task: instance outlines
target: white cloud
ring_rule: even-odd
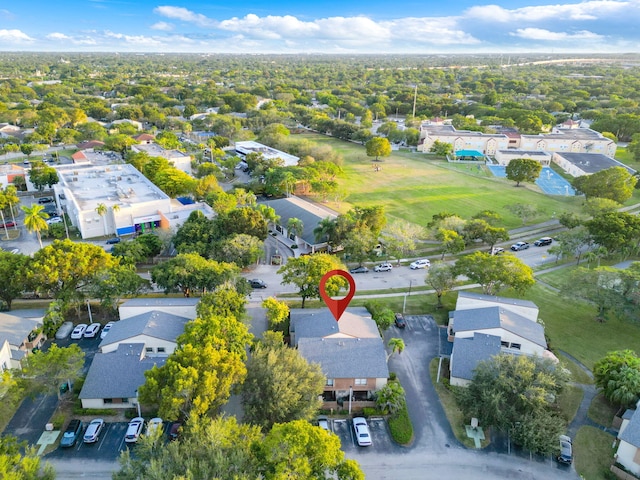
[[[626,10],[632,9],[637,11],[638,7],[636,1],[599,0],[592,0],[579,3],[532,6],[513,9],[506,9],[497,5],[475,6],[468,9],[462,14],[466,18],[500,23],[515,22],[537,22],[545,20],[571,20],[575,21],[594,20],[604,16],[624,14]]]
[[[163,21],[159,21],[149,27],[154,30],[165,31],[170,31],[174,29],[174,25]]]
[[[65,34],[58,32],[53,32],[51,33],[46,35],[46,38],[52,40],[71,40],[71,37],[70,37]]]
[[[394,33],[394,38],[400,40],[407,40],[413,42],[426,43],[438,45],[467,44],[472,45],[478,44],[480,41],[462,30],[458,27],[456,19],[449,17],[438,18],[418,17],[410,17],[381,23]]]
[[[14,43],[18,44],[25,43],[30,43],[34,41],[34,39],[30,37],[22,31],[15,29],[7,30],[9,29],[0,29],[0,42]]]
[[[158,14],[158,15],[191,23],[201,27],[215,27],[217,23],[215,20],[210,19],[204,15],[193,12],[192,11],[182,7],[166,6],[159,6],[154,9],[154,13]]]
[[[87,36],[77,37],[72,37],[60,32],[51,32],[44,37],[49,40],[70,43],[76,45],[95,45],[98,43],[95,38]]]
[[[533,40],[559,41],[564,40],[596,40],[604,37],[589,31],[579,31],[574,33],[562,32],[553,32],[548,30],[536,28],[525,28],[523,29],[518,29],[510,35],[526,39]]]

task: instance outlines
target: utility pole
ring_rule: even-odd
[[[416,83],[414,93],[413,110],[413,118],[415,119],[416,110],[417,94],[417,85]]]

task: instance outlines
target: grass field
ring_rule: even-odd
[[[608,478],[609,467],[614,453],[612,446],[614,440],[613,436],[594,427],[588,426],[584,426],[579,429],[574,441],[575,463],[576,472],[586,480],[600,480]]]
[[[582,199],[570,197],[553,197],[541,194],[535,185],[516,188],[513,182],[488,176],[485,167],[449,164],[438,157],[420,153],[398,152],[376,162],[367,157],[363,146],[319,135],[309,135],[310,140],[323,144],[329,144],[344,157],[344,177],[339,179],[340,189],[348,193],[346,199],[338,204],[328,204],[342,213],[354,206],[385,205],[389,220],[399,218],[425,226],[434,214],[444,211],[452,212],[469,219],[473,214],[486,209],[497,211],[504,219],[504,227],[511,228],[520,227],[522,222],[504,207],[508,205],[523,203],[537,206],[541,213],[531,223],[547,220],[554,212],[579,211]],[[378,163],[383,169],[376,172],[373,168],[373,163]]]
[[[618,410],[618,407],[611,405],[602,394],[598,394],[593,400],[588,411],[588,417],[595,422],[604,427],[609,428],[612,424],[614,417]]]

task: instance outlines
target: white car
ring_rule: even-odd
[[[374,267],[374,271],[377,272],[382,272],[391,271],[393,267],[392,266],[390,263],[384,263]]]
[[[356,437],[356,440],[359,446],[371,446],[372,444],[369,428],[364,417],[356,417],[352,419]]]
[[[72,332],[71,335],[71,339],[80,339],[83,337],[84,333],[87,328],[87,324],[78,324]]]
[[[85,432],[83,439],[84,443],[94,443],[98,441],[99,437],[104,425],[104,419],[93,419],[90,423]]]
[[[99,322],[95,322],[87,326],[83,335],[86,338],[94,338],[98,333],[100,331],[101,325]]]
[[[148,422],[146,432],[146,436],[152,436],[158,430],[162,431],[163,426],[163,422],[162,418],[156,417],[157,418],[153,418]]]
[[[103,339],[106,337],[112,327],[115,323],[114,321],[111,321],[107,323],[100,334],[100,338]]]
[[[421,269],[430,267],[430,260],[426,259],[420,259],[422,260],[417,260],[410,264],[410,268],[413,269]]]
[[[55,334],[55,338],[58,339],[62,339],[67,338],[73,329],[73,323],[69,321],[63,323],[56,332]]]
[[[125,436],[125,443],[133,443],[137,442],[143,427],[144,423],[144,419],[141,417],[136,417],[129,422]]]
[[[63,219],[60,217],[51,217],[46,220],[46,223],[49,225],[61,223],[63,223]]]

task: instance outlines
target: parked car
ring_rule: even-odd
[[[129,422],[125,436],[125,443],[133,443],[137,442],[144,425],[144,419],[141,417],[135,417]]]
[[[493,247],[491,251],[490,250],[491,255],[499,255],[504,253],[504,248],[500,247]]]
[[[74,328],[72,322],[68,321],[63,323],[62,324],[56,332],[55,334],[55,338],[58,339],[63,339],[67,338]]]
[[[353,425],[355,432],[357,442],[359,446],[371,446],[372,444],[369,428],[364,417],[354,417],[353,420]]]
[[[13,254],[18,254],[20,253],[20,249],[18,248],[14,248],[9,251],[9,252]]]
[[[171,426],[169,433],[169,440],[173,441],[178,439],[179,437],[182,424],[178,422],[174,422]]]
[[[368,273],[369,271],[369,269],[365,266],[360,266],[349,270],[349,272],[353,274],[362,273]]]
[[[163,426],[163,422],[162,418],[156,417],[154,418],[153,418],[148,422],[146,432],[146,436],[152,436],[157,430],[161,431]]]
[[[267,288],[267,284],[262,280],[258,279],[251,279],[250,282],[251,287],[254,288],[263,288],[261,289]]]
[[[554,240],[550,237],[542,237],[534,242],[534,245],[537,246],[543,246],[550,245],[553,241]]]
[[[11,221],[9,221],[2,224],[0,224],[0,228],[8,228],[15,227],[15,222]]]
[[[406,323],[404,317],[402,313],[395,313],[395,325],[399,328],[404,328],[406,327]]]
[[[83,439],[84,443],[94,443],[98,441],[101,432],[104,426],[104,420],[99,418],[91,421],[85,432]]]
[[[572,464],[572,442],[570,437],[566,435],[559,435],[560,449],[560,454],[557,458],[559,462],[568,465]]]
[[[109,321],[102,330],[100,334],[100,338],[103,339],[106,337],[112,327],[115,323],[114,321]]]
[[[374,267],[374,271],[376,272],[380,272],[391,271],[393,267],[392,266],[390,263],[384,263]]]
[[[54,202],[54,201],[53,197],[43,197],[38,199],[38,204],[40,204],[42,205]]]
[[[83,337],[84,333],[87,328],[87,324],[78,324],[74,329],[71,334],[71,339],[80,339]]]
[[[80,419],[72,419],[69,423],[64,433],[60,442],[60,447],[64,448],[73,447],[76,443],[79,437],[82,430],[83,425]]]
[[[524,250],[529,248],[529,243],[521,241],[522,242],[517,242],[517,243],[510,246],[511,250],[516,251]]]
[[[116,244],[121,242],[121,238],[119,237],[115,237],[107,240],[106,243],[107,244],[111,245]]]
[[[414,262],[410,264],[410,268],[413,269],[421,269],[430,267],[430,260],[426,259],[423,259],[415,261]]]
[[[101,325],[99,322],[93,322],[92,324],[88,325],[84,332],[83,336],[86,338],[94,338],[98,333],[100,331]]]
[[[317,418],[318,426],[324,430],[331,432],[331,430],[329,426],[329,421],[327,417],[325,416],[320,416]]]
[[[49,225],[61,223],[63,223],[63,219],[61,217],[57,217],[57,216],[55,217],[51,217],[47,219],[46,218],[46,223]]]

